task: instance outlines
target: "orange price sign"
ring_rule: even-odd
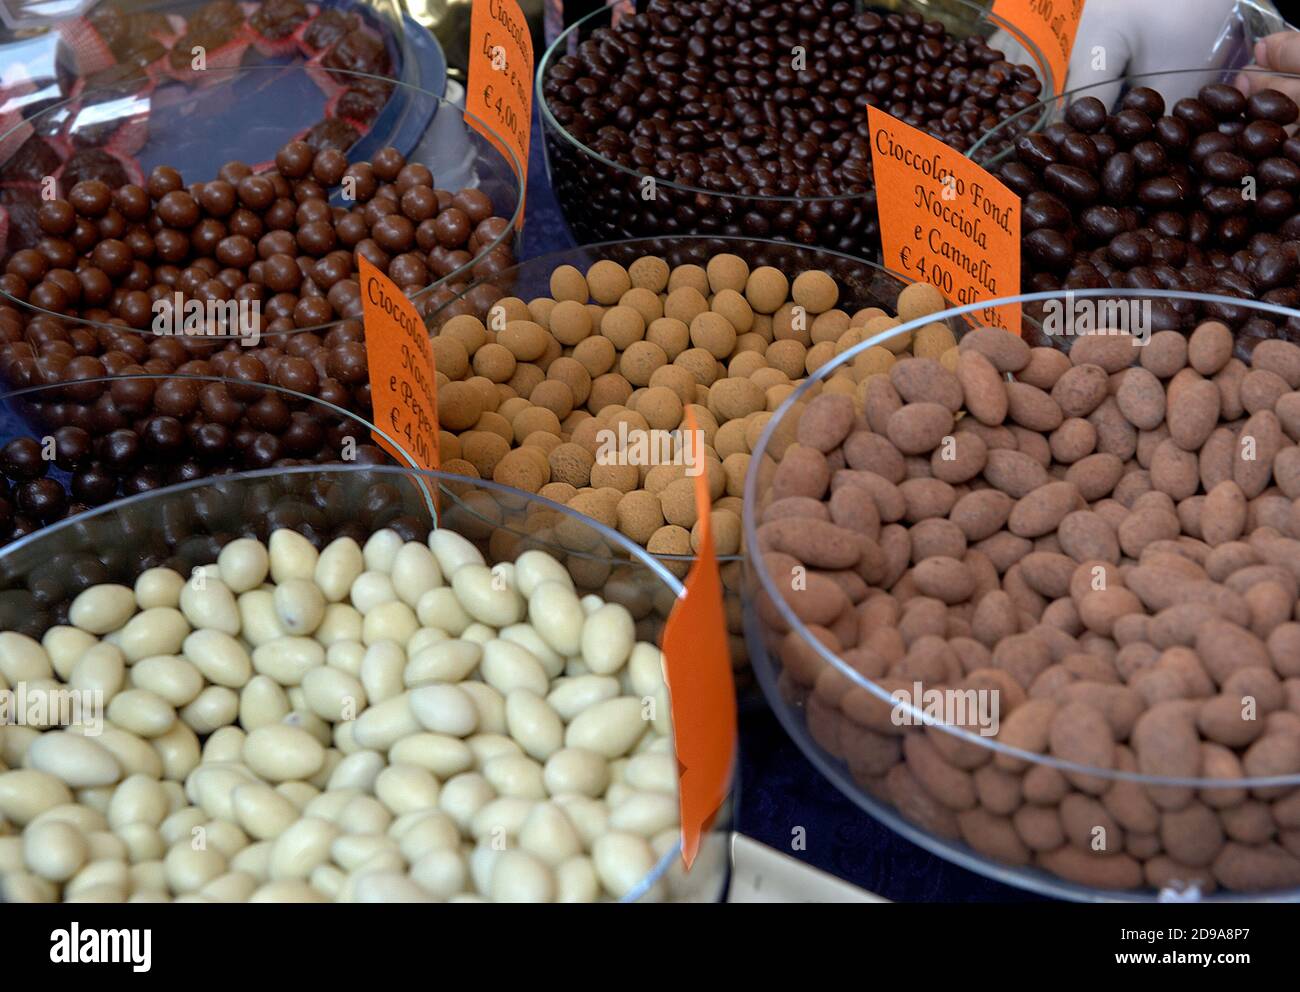
[[[1021,206],[1019,198],[994,177],[953,148],[873,107],[868,108],[873,171],[876,189],[889,194],[879,196],[878,208],[885,265],[916,280],[930,283],[952,301],[964,305],[1020,293],[1020,252]],[[971,315],[989,325],[1020,333],[1020,305],[1013,304],[986,308]]]
[[[1016,28],[1042,51],[1052,72],[1055,94],[1059,96],[1065,91],[1072,51],[1083,13],[1085,0],[995,0],[991,12]]]
[[[516,0],[474,0],[471,11],[470,42],[466,104],[470,124],[500,150],[507,146],[518,162],[521,206],[516,226],[523,227],[522,203],[526,186],[530,136],[534,65],[531,35],[527,21]]]
[[[375,431],[371,432],[376,443],[404,465],[412,459],[420,469],[437,470],[440,463],[435,370],[427,329],[415,306],[381,270],[358,254],[365,336]],[[402,447],[398,449],[378,432],[382,431]]]
[[[669,691],[679,776],[679,798],[683,860],[688,871],[697,856],[701,840],[726,799],[736,749],[737,715],[721,581],[711,532],[709,491],[706,474],[701,471],[694,479],[696,504],[701,527],[700,549],[685,582],[685,592],[674,605],[666,625],[663,640],[664,668]],[[692,411],[686,408],[687,443],[704,445]]]

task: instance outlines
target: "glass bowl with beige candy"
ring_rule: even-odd
[[[966,868],[1038,893],[1074,900],[1291,900],[1300,895],[1300,502],[1300,347],[1281,339],[1263,341],[1242,361],[1227,323],[1203,318],[1187,331],[1151,329],[1157,304],[1234,308],[1276,322],[1289,312],[1249,300],[1115,290],[1021,297],[1049,312],[1106,304],[1113,321],[1038,348],[1001,329],[967,331],[948,357],[903,359],[847,397],[827,389],[838,368],[858,359],[852,350],[798,388],[772,418],[756,446],[746,488],[746,633],[758,679],[784,726],[820,770],[862,809],[920,845]]]
[[[866,261],[826,250],[742,238],[661,237],[587,246],[542,256],[464,289],[457,299],[429,317],[438,374],[443,468],[539,493],[619,531],[683,577],[698,547],[699,531],[692,475],[707,471],[714,533],[728,598],[733,660],[745,659],[740,623],[741,493],[752,447],[768,418],[800,380],[866,336],[897,324],[897,312],[912,320],[946,305],[940,294]],[[540,541],[581,550],[547,511],[505,522]],[[893,346],[938,355],[955,341],[949,329],[929,326]],[[852,388],[854,378],[894,356],[880,348],[838,379],[836,388]],[[703,434],[703,451],[680,442],[689,405]]]
[[[710,900],[720,898],[727,868],[722,833],[709,833],[690,874],[681,872],[676,765],[654,599],[680,595],[679,580],[620,535],[558,506],[602,543],[623,547],[625,560],[599,593],[588,591],[552,556],[494,536],[485,504],[539,499],[491,483],[385,466],[300,466],[200,480],[120,501],[16,541],[0,553],[0,688],[14,718],[0,728],[0,901],[389,902]]]

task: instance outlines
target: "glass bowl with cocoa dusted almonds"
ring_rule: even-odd
[[[965,332],[947,357],[902,359],[846,397],[825,388],[834,365],[799,387],[773,416],[756,447],[746,485],[746,632],[756,674],[778,716],[804,752],[859,807],[915,842],[969,869],[1039,893],[1075,900],[1290,900],[1300,897],[1300,349],[1280,336],[1258,342],[1244,361],[1228,324],[1205,317],[1189,333],[1157,326],[1160,305],[1229,306],[1276,324],[1295,313],[1260,301],[1160,291],[1098,290],[1011,299],[1062,319],[1041,325],[1055,347],[989,327]],[[907,326],[859,344],[868,351]],[[958,319],[978,305],[938,315]]]
[[[672,721],[653,597],[682,594],[681,582],[623,536],[560,506],[554,509],[627,553],[623,581],[598,593],[580,590],[563,564],[539,549],[494,552],[482,503],[522,495],[489,481],[383,466],[295,466],[198,480],[118,501],[19,539],[0,551],[0,689],[13,717],[0,727],[0,902],[517,902],[716,901],[725,893],[728,865],[724,807],[689,873],[683,872]]]
[[[684,578],[698,548],[699,532],[693,477],[708,472],[714,538],[728,595],[733,661],[744,663],[739,596],[741,573],[741,491],[753,444],[772,413],[805,376],[869,335],[947,306],[941,294],[869,262],[837,252],[757,239],[674,236],[604,243],[548,254],[468,285],[449,284],[436,292],[448,302],[428,317],[439,384],[443,468],[541,494],[615,528]],[[549,515],[512,515],[507,524],[531,539],[583,553]],[[949,329],[936,324],[906,344],[906,350],[937,354],[956,341]],[[594,587],[618,563],[588,554],[585,561]],[[702,436],[691,437],[685,419],[688,407]]]

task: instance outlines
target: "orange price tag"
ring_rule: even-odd
[[[663,640],[664,667],[669,691],[679,774],[679,797],[683,859],[688,871],[697,856],[701,840],[726,799],[736,748],[737,715],[721,581],[711,532],[710,503],[706,473],[702,472],[695,476],[695,499],[701,527],[700,550],[685,582],[685,593],[674,605],[666,625]],[[693,414],[688,406],[685,417],[690,444],[704,445]]]
[[[1085,0],[995,0],[991,12],[1012,25],[1040,49],[1052,72],[1056,96],[1065,92],[1072,50],[1083,13]]]
[[[524,190],[526,186],[530,138],[534,64],[531,35],[527,21],[516,0],[474,0],[471,15],[466,110],[474,116],[466,120],[498,148],[508,147],[518,159],[521,206],[516,226],[522,227]]]
[[[961,305],[1020,294],[1020,252],[1021,206],[1019,198],[991,175],[955,149],[871,106],[868,110],[874,180],[876,185],[884,262],[887,267],[938,288],[948,298]],[[971,315],[987,324],[1020,333],[1020,305],[1011,304],[977,311]]]
[[[378,445],[404,465],[413,460],[420,469],[437,470],[440,463],[435,370],[428,332],[414,305],[382,271],[358,254],[366,346],[375,430],[371,434]],[[382,431],[403,448],[398,449],[378,432]]]

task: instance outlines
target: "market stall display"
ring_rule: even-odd
[[[1198,0],[1192,13],[1008,0],[643,0],[548,7],[550,47],[533,62],[534,10],[502,1],[410,6],[399,0],[0,0],[0,704],[0,902],[717,902],[728,887],[728,806],[708,820],[725,786],[739,689],[743,750],[772,752],[733,770],[777,840],[837,846],[836,871],[895,872],[855,807],[940,858],[1035,895],[1083,901],[1300,901],[1300,74],[1277,11],[1253,0]],[[414,301],[413,317],[377,314],[389,289]],[[762,720],[780,724],[798,746],[751,736]],[[709,822],[698,862],[686,872],[697,824]]]

